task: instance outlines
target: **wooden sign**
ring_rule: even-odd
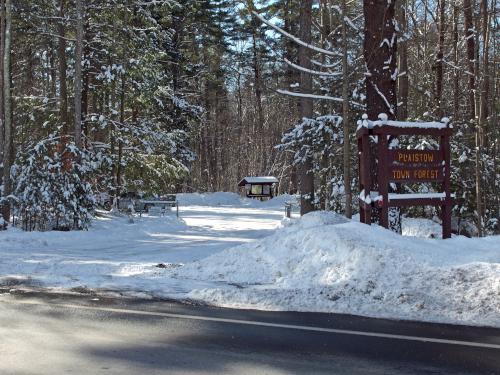
[[[444,178],[443,175],[443,167],[433,167],[411,166],[391,166],[390,169],[388,178],[389,182],[396,182],[400,183],[405,182],[442,182]]]
[[[450,190],[450,138],[453,130],[447,119],[439,123],[413,123],[392,121],[385,123],[370,122],[365,119],[360,125],[357,131],[359,172],[359,187],[360,221],[370,225],[372,221],[372,210],[379,210],[378,220],[379,224],[387,228],[389,227],[389,207],[418,206],[432,205],[441,207],[441,211],[443,226],[443,238],[451,238],[451,211],[453,204],[453,200]],[[439,141],[439,150],[389,149],[389,139],[402,135],[438,137]],[[408,194],[391,192],[390,184],[395,183],[424,183],[433,182],[439,183],[437,192]]]
[[[442,164],[442,154],[440,151],[432,150],[389,150],[389,160],[395,164],[406,165],[424,165],[422,164],[437,166]]]
[[[389,167],[388,178],[389,182],[396,182],[400,183],[407,182],[443,182],[443,174],[442,153],[434,150],[400,150],[389,150]]]

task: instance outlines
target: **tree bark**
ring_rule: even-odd
[[[125,94],[126,82],[125,75],[122,75],[121,83],[120,98],[120,113],[118,135],[119,133],[118,147],[118,151],[116,169],[116,186],[117,196],[120,197],[122,192],[122,178],[123,170],[122,172],[123,147],[123,143],[121,139],[122,135],[122,129],[125,119]]]
[[[284,31],[294,35],[296,30],[293,30],[293,26],[296,25],[293,21],[294,8],[292,0],[286,0],[284,7]],[[291,165],[288,186],[288,194],[296,194],[298,191],[297,168],[293,163],[293,155],[287,156],[287,159]],[[288,88],[299,81],[298,72],[286,63],[286,83]],[[285,57],[290,61],[294,61],[294,43],[289,38],[285,38]],[[297,108],[300,106],[295,98],[290,97],[288,100],[288,104],[293,114],[292,119],[297,115]]]
[[[76,34],[75,66],[74,89],[74,129],[75,143],[78,148],[82,149],[82,71],[83,37],[83,7],[82,0],[76,0],[76,11],[77,15]]]
[[[307,150],[303,163],[298,166],[299,189],[301,198],[301,216],[314,210],[314,175],[312,170],[313,164],[312,157]],[[312,0],[304,0],[300,2],[300,39],[305,43],[310,44],[312,39],[311,31],[312,19]],[[300,97],[300,115],[302,119],[313,117],[313,103],[311,98]],[[300,71],[300,87],[303,92],[308,93],[312,92],[312,77],[308,72]],[[299,48],[299,65],[309,70],[311,66],[310,57],[310,51],[302,45]]]
[[[478,226],[478,235],[482,237],[484,230],[484,225],[483,221],[484,215],[483,192],[483,164],[484,132],[487,123],[488,113],[489,85],[489,17],[487,0],[481,0],[482,24],[483,51],[482,58],[483,62],[482,77],[482,82],[480,94],[479,114],[476,129],[475,141],[476,145],[476,210],[478,218],[477,222]]]
[[[473,23],[472,13],[472,9],[471,0],[463,0],[464,19],[465,35],[466,41],[467,61],[468,75],[469,79],[468,84],[469,117],[470,121],[474,121],[476,115],[475,108],[475,93],[476,89],[475,76],[475,66],[474,62],[475,58],[475,35]]]
[[[445,6],[446,8],[445,0],[439,0],[438,4],[439,14],[439,28],[438,49],[436,54],[435,65],[435,81],[434,104],[435,112],[438,118],[443,117],[442,94],[443,88],[443,76],[444,72],[443,65],[444,51],[445,29]]]
[[[458,44],[459,40],[458,29],[459,16],[458,15],[459,9],[457,5],[453,3],[453,45],[454,65],[455,65],[453,77],[453,90],[454,94],[453,103],[453,120],[456,121],[458,120],[459,112],[459,85],[460,71],[458,68],[457,70],[459,58]]]
[[[351,156],[350,145],[350,133],[349,124],[350,120],[349,111],[349,86],[348,63],[348,49],[347,26],[346,18],[347,16],[347,9],[346,0],[342,0],[342,14],[343,18],[342,27],[343,52],[342,67],[343,76],[342,89],[342,108],[344,140],[343,147],[343,164],[344,182],[345,204],[345,215],[348,219],[352,217],[352,203],[351,180],[351,165],[350,160]]]
[[[5,35],[5,0],[0,0],[0,185],[2,185],[3,177],[3,167],[4,145],[4,131],[5,133],[4,124],[4,87],[3,83],[4,75],[4,63],[3,63]],[[1,191],[0,196],[1,198]]]
[[[408,117],[408,98],[409,92],[408,69],[408,52],[406,36],[404,35],[407,31],[407,5],[406,0],[401,2],[399,14],[399,24],[404,37],[403,41],[398,46],[399,59],[398,80],[398,94],[399,100],[397,112],[399,120],[406,120]]]
[[[390,120],[395,120],[397,116],[397,106],[396,83],[398,72],[396,67],[397,51],[397,40],[395,14],[395,1],[377,0],[364,0],[365,34],[364,43],[364,55],[366,67],[367,114],[369,120],[377,120],[380,114],[385,113]],[[395,232],[401,233],[401,210],[391,207],[388,215],[388,227]],[[384,224],[386,218],[381,216],[387,206],[380,209],[372,209],[372,222]],[[370,189],[382,191],[382,187],[373,185]],[[375,172],[377,168],[374,162],[371,167]],[[378,144],[387,144],[387,140],[383,140],[385,141]],[[374,155],[375,150],[371,150]],[[384,202],[385,206],[389,202]]]
[[[264,121],[264,116],[262,102],[262,81],[261,76],[259,56],[257,46],[257,27],[255,24],[256,20],[252,20],[252,49],[253,55],[252,62],[254,73],[254,87],[255,97],[257,109],[257,120],[258,122],[256,132],[253,136],[261,139],[258,141],[257,160],[257,166],[256,166],[259,171],[263,169],[264,165],[263,161],[264,159],[263,143]]]
[[[367,68],[366,79],[367,103],[367,115],[370,120],[377,120],[380,113],[386,113],[389,119],[396,119],[396,110],[397,106],[396,93],[396,78],[397,73],[396,66],[397,39],[394,21],[395,11],[395,1],[389,2],[385,0],[364,0],[365,31],[364,48],[364,57]]]
[[[60,0],[59,15],[60,19],[58,23],[58,34],[59,38],[58,45],[59,74],[59,102],[60,122],[62,126],[62,132],[65,137],[68,133],[68,124],[69,126],[68,111],[67,86],[67,67],[66,50],[65,27],[64,23],[65,11],[65,6],[66,0]]]
[[[5,126],[4,130],[5,134],[4,139],[4,158],[3,181],[4,185],[3,194],[4,198],[9,196],[12,192],[12,182],[10,174],[11,164],[13,157],[13,134],[12,113],[11,90],[11,37],[12,7],[11,0],[5,0],[5,36],[3,61],[4,69],[3,73],[4,89],[4,94]],[[3,204],[2,214],[5,221],[10,221],[10,204]]]

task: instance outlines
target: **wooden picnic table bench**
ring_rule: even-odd
[[[175,194],[171,194],[162,199],[139,199],[136,204],[136,208],[135,210],[139,212],[142,217],[142,212],[147,212],[150,207],[159,207],[161,208],[163,215],[167,207],[171,208],[176,207],[176,216],[179,217],[179,205]]]

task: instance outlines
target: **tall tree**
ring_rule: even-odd
[[[314,210],[314,175],[312,171],[312,161],[308,151],[306,152],[303,161],[298,168],[299,189],[301,197],[301,216]],[[311,44],[312,38],[311,30],[312,20],[312,0],[304,0],[300,2],[300,39],[307,44]],[[301,118],[313,118],[313,103],[312,98],[300,97],[300,114]],[[310,50],[301,44],[299,47],[299,65],[305,69],[311,69],[311,61]],[[312,79],[311,74],[304,70],[300,70],[300,87],[304,92],[309,93],[312,91]]]
[[[343,128],[344,135],[343,152],[344,194],[345,192],[345,217],[352,218],[352,203],[351,180],[351,165],[350,161],[351,157],[350,142],[350,131],[349,127],[350,123],[349,108],[349,76],[348,71],[349,67],[348,62],[348,53],[347,10],[347,5],[346,0],[342,0],[342,41],[343,47],[342,70],[343,75],[342,86],[342,106]]]
[[[5,34],[3,62],[4,104],[4,113],[5,117],[4,126],[4,131],[3,184],[3,196],[5,200],[11,194],[12,190],[11,168],[13,156],[13,135],[12,112],[11,85],[11,59],[12,15],[12,5],[11,0],[5,0]],[[10,205],[7,201],[3,206],[2,214],[5,221],[10,221]]]
[[[76,17],[77,15],[76,31],[75,66],[74,83],[74,129],[75,143],[78,148],[82,148],[82,62],[84,26],[83,17],[83,7],[82,0],[76,0]]]
[[[59,112],[60,122],[62,126],[62,131],[65,136],[68,134],[68,127],[69,123],[68,112],[67,77],[67,60],[66,49],[65,22],[66,16],[65,11],[66,0],[60,0],[59,5],[58,37],[58,50],[59,72]]]
[[[364,56],[367,69],[366,77],[367,114],[370,120],[377,120],[379,114],[386,113],[389,119],[396,119],[397,100],[396,89],[396,78],[397,73],[396,66],[397,38],[395,24],[395,1],[379,0],[364,0],[365,33],[364,44]]]
[[[367,110],[368,119],[377,120],[381,114],[385,114],[388,119],[395,120],[397,115],[397,97],[396,90],[397,70],[396,66],[397,52],[397,41],[395,11],[395,1],[375,0],[364,0],[365,33],[364,44],[364,57],[367,69],[366,76]],[[401,222],[400,209],[384,207],[380,210],[371,210],[374,214],[372,221],[385,225],[386,216],[379,216],[384,211],[389,210],[389,228],[397,232],[401,232]],[[387,139],[381,141],[379,136],[378,147],[387,147]],[[374,186],[375,189],[382,190],[381,186]],[[389,202],[383,202],[385,206]]]
[[[407,0],[404,0],[399,2],[398,14],[401,39],[398,42],[398,52],[399,56],[398,73],[398,115],[399,119],[404,120],[408,119],[408,106],[409,84],[408,78],[409,74],[408,69],[408,42],[406,33],[408,32],[407,17]]]
[[[443,89],[444,67],[444,53],[445,31],[446,25],[445,14],[446,4],[445,0],[439,0],[438,3],[439,24],[438,39],[438,44],[434,67],[435,69],[435,81],[434,102],[434,106],[436,115],[440,118],[444,116],[442,98]]]
[[[4,144],[4,99],[3,97],[4,93],[3,89],[4,69],[3,60],[4,52],[5,30],[5,7],[4,0],[0,0],[0,185],[2,185],[3,175],[3,166]],[[1,198],[1,191],[0,196]]]
[[[473,22],[473,10],[471,0],[463,0],[464,21],[465,35],[467,59],[468,85],[468,94],[469,116],[469,121],[474,121],[476,114],[475,108],[476,104],[475,101],[476,85],[475,52],[476,48],[475,43],[475,32]]]

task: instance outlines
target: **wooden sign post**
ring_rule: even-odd
[[[451,238],[451,212],[453,201],[450,191],[450,147],[449,140],[452,133],[452,127],[446,118],[441,122],[413,123],[385,120],[371,121],[364,118],[359,122],[357,132],[360,194],[359,198],[361,223],[371,224],[371,215],[372,209],[380,209],[380,225],[389,228],[389,207],[414,206],[440,206],[442,210],[442,238]],[[429,150],[389,149],[389,140],[399,136],[412,136],[415,135],[439,137],[439,150]],[[423,183],[433,182],[441,184],[441,192],[436,193],[406,194],[389,193],[389,183]],[[377,142],[375,156],[370,145],[370,139]],[[372,158],[376,158],[377,164],[376,170],[373,170]]]

